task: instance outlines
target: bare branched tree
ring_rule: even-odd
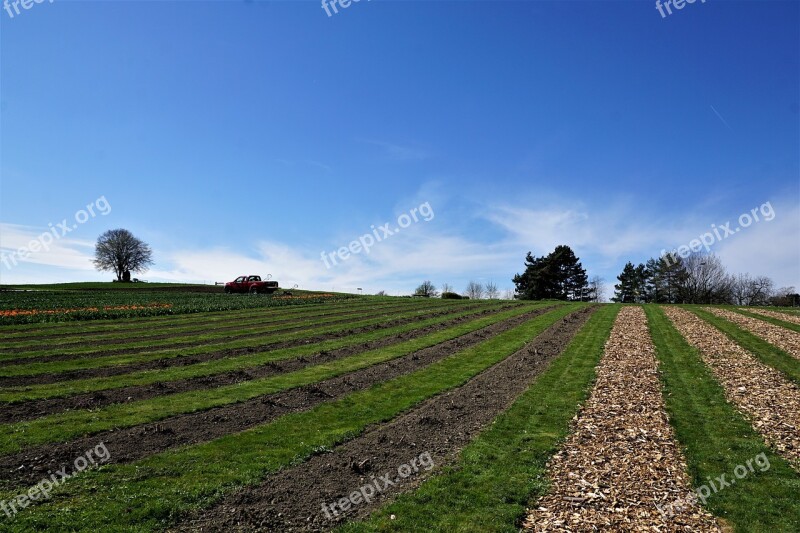
[[[151,248],[145,243],[137,238],[129,231],[125,229],[115,229],[104,232],[98,239],[96,244],[94,264],[99,271],[114,271],[118,281],[122,281],[126,272],[146,272],[153,263]]]
[[[687,277],[683,289],[683,301],[687,303],[698,303],[707,304],[726,303],[731,300],[732,279],[727,273],[719,258],[714,254],[703,255],[699,254],[691,254],[684,261]]]
[[[764,276],[752,277],[748,274],[739,274],[732,279],[732,303],[739,305],[769,305],[770,298],[773,293],[773,281],[768,277]]]
[[[481,299],[485,293],[483,285],[479,283],[474,281],[470,281],[467,286],[465,290],[465,295],[472,299]]]
[[[794,286],[789,286],[787,287],[782,287],[774,291],[770,303],[777,306],[795,306],[800,305],[800,298]]]
[[[431,281],[426,280],[419,286],[415,289],[415,294],[428,297],[434,297],[438,296],[438,292],[434,285]]]
[[[597,302],[601,302],[605,301],[605,292],[604,279],[598,275],[594,275],[589,281],[589,293],[592,301]]]
[[[453,288],[450,284],[446,283],[443,283],[441,287],[441,292],[444,293],[449,293],[453,292]]]
[[[487,300],[488,299],[497,299],[499,296],[499,291],[496,284],[492,280],[486,283],[485,290]]]

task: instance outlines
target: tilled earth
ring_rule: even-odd
[[[551,490],[530,511],[524,525],[525,529],[542,531],[720,531],[713,517],[696,504],[686,470],[686,465],[665,412],[658,372],[658,364],[642,307],[624,307],[620,312],[605,347],[603,358],[597,368],[597,380],[590,397],[574,421],[574,429],[559,452],[551,459],[549,470],[552,481]]]
[[[77,439],[64,443],[50,444],[29,448],[19,453],[0,457],[0,480],[23,485],[35,482],[51,471],[55,472],[60,466],[68,464],[87,449],[103,441],[111,454],[109,463],[128,463],[171,448],[205,442],[268,422],[288,413],[306,410],[325,402],[411,372],[460,350],[472,346],[548,311],[551,308],[538,308],[528,313],[494,324],[444,343],[383,363],[320,382],[256,398],[240,403],[189,414],[175,416],[161,421]]]
[[[416,487],[428,471],[421,469],[406,478],[397,477],[398,469],[426,452],[437,468],[454,460],[458,452],[521,395],[554,357],[560,354],[595,309],[585,308],[562,319],[527,344],[524,348],[483,372],[462,386],[424,402],[411,411],[388,423],[374,426],[361,435],[325,454],[314,456],[302,464],[287,468],[267,478],[259,485],[245,488],[223,499],[219,504],[187,518],[177,529],[181,531],[311,531],[328,530],[344,521],[364,517],[398,493]],[[388,473],[394,481],[368,503],[364,502],[338,514],[322,511],[323,504],[337,501]]]
[[[0,386],[4,387],[23,386],[54,383],[62,381],[113,376],[139,371],[189,365],[226,358],[243,356],[264,351],[290,348],[363,333],[400,326],[421,320],[454,313],[453,310],[438,310],[422,313],[416,316],[398,319],[390,319],[383,323],[349,329],[286,341],[268,342],[248,347],[224,349],[202,354],[176,357],[105,367],[71,371],[61,373],[11,377],[0,377]],[[270,334],[263,334],[266,339]],[[236,339],[235,335],[230,339]]]
[[[504,308],[486,310],[478,313],[452,319],[433,325],[382,339],[340,349],[320,352],[312,355],[272,362],[259,366],[219,374],[166,382],[158,382],[150,385],[134,386],[74,395],[69,397],[37,400],[4,406],[0,414],[0,423],[18,422],[68,410],[79,409],[95,409],[116,403],[138,401],[168,394],[217,387],[294,371],[313,365],[329,362],[365,351],[379,348],[416,338],[485,316],[496,314],[504,310]]]
[[[137,341],[151,341],[166,340],[180,336],[188,336],[200,333],[228,331],[239,332],[243,328],[271,328],[275,326],[289,325],[288,331],[292,330],[292,324],[312,319],[321,320],[333,317],[342,317],[341,321],[326,322],[326,325],[349,320],[351,316],[363,314],[364,309],[344,309],[326,310],[319,312],[286,317],[276,316],[250,317],[239,320],[230,320],[226,322],[216,321],[203,326],[195,326],[190,329],[171,331],[173,325],[167,324],[167,328],[157,329],[158,333],[153,333],[142,329],[134,330],[132,335],[124,335],[125,331],[109,331],[110,339],[101,332],[95,335],[89,334],[84,338],[76,340],[62,334],[35,336],[36,343],[28,339],[18,339],[6,347],[0,349],[0,355],[40,349],[42,340],[50,340],[49,345],[42,347],[52,350],[56,348],[65,349],[91,345],[95,342],[103,347],[102,354],[95,352],[54,356],[39,356],[21,359],[20,363],[53,360],[66,360],[95,355],[114,355],[118,353],[104,347]],[[377,306],[373,309],[376,313],[399,308],[396,306]],[[284,332],[284,328],[273,330]],[[59,342],[51,342],[55,338]],[[265,334],[261,332],[254,335]],[[246,338],[249,334],[240,338]]]
[[[778,371],[762,363],[758,359],[717,329],[690,312],[683,309],[668,307],[664,311],[678,330],[690,344],[699,350],[703,359],[724,389],[727,400],[749,417],[754,427],[778,452],[789,460],[796,468],[800,467],[800,388]]]

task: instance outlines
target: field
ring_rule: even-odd
[[[607,530],[650,531],[800,531],[800,315],[790,310],[723,307],[633,305],[376,297],[295,291],[271,296],[223,295],[219,287],[92,284],[17,288],[0,294],[0,531],[519,531]]]

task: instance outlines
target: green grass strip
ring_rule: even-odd
[[[527,504],[547,492],[547,463],[569,431],[569,423],[589,394],[595,375],[595,368],[600,359],[620,305],[603,306],[593,315],[570,343],[561,356],[554,360],[525,393],[485,431],[463,450],[458,461],[422,484],[416,491],[399,496],[395,502],[379,510],[366,521],[347,524],[340,530],[348,532],[407,531],[486,532],[517,533],[519,520],[524,517]]]
[[[0,376],[8,377],[21,376],[31,376],[51,373],[56,374],[70,371],[103,368],[131,364],[211,353],[216,351],[257,346],[266,342],[273,343],[305,339],[316,335],[345,332],[354,328],[371,326],[383,323],[389,320],[406,319],[421,315],[422,310],[415,310],[396,314],[389,312],[379,314],[367,313],[363,316],[370,317],[351,322],[326,326],[288,333],[252,337],[218,343],[208,343],[192,347],[159,349],[158,347],[152,351],[110,356],[39,362],[15,365],[0,368]],[[436,310],[426,310],[430,312],[436,312]]]
[[[46,527],[52,530],[83,531],[142,531],[163,528],[174,522],[182,513],[208,505],[241,486],[257,483],[267,475],[359,435],[368,425],[388,421],[430,397],[462,385],[479,373],[519,350],[529,341],[579,305],[568,305],[539,316],[517,327],[414,372],[349,395],[339,400],[320,405],[308,411],[286,415],[271,423],[195,446],[164,452],[130,465],[111,465],[99,471],[89,471],[75,478],[52,494],[51,500],[27,509],[16,516],[14,526],[23,530]]]
[[[645,305],[650,331],[657,350],[667,411],[679,441],[683,446],[690,476],[695,487],[708,484],[708,478],[715,479],[725,473],[731,479],[735,468],[763,453],[769,460],[770,468],[763,472],[759,470],[707,498],[707,507],[713,514],[723,519],[738,532],[800,531],[800,475],[783,459],[772,451],[741,413],[726,401],[723,389],[703,362],[698,351],[688,344],[659,307]]]
[[[751,312],[747,310],[739,308],[731,308],[729,309],[742,315],[757,319],[774,325],[800,333],[800,324],[798,324],[788,321],[781,320],[773,317]]]
[[[87,320],[70,320],[54,322],[45,321],[20,324],[0,324],[0,330],[11,338],[24,337],[44,333],[56,333],[60,332],[71,333],[87,333],[97,330],[114,330],[138,327],[144,324],[155,326],[165,322],[176,321],[184,323],[189,323],[196,318],[202,320],[235,316],[241,317],[252,316],[262,316],[288,309],[310,309],[315,307],[336,305],[348,303],[358,303],[361,299],[352,298],[292,303],[291,305],[278,305],[221,309],[194,312],[182,311],[171,314],[107,318],[98,318]],[[388,301],[388,298],[363,297],[376,303]],[[132,301],[128,304],[141,304],[141,301]],[[124,306],[126,302],[120,301],[115,304]],[[53,304],[58,307],[70,307],[67,305]]]
[[[15,339],[3,338],[9,342],[0,342],[0,350],[14,350],[31,349],[46,343],[51,350],[58,346],[85,344],[135,337],[139,340],[160,335],[204,331],[216,326],[225,326],[236,325],[243,328],[251,326],[268,325],[281,321],[286,321],[298,318],[322,317],[360,312],[364,310],[401,308],[404,306],[390,305],[361,304],[363,305],[342,305],[336,306],[298,309],[294,308],[283,309],[282,312],[275,310],[269,313],[253,314],[249,316],[231,317],[216,317],[212,320],[203,320],[198,317],[194,320],[180,323],[167,321],[160,325],[145,324],[138,327],[118,331],[101,329],[88,334],[72,334],[72,332],[59,332],[60,337],[41,340],[31,335]]]
[[[291,310],[307,311],[319,308],[329,308],[341,306],[376,305],[386,303],[386,299],[370,299],[368,300],[353,299],[306,303],[282,306],[245,308],[172,315],[147,316],[132,318],[98,319],[87,321],[41,322],[19,325],[0,325],[5,338],[14,339],[26,339],[39,334],[90,334],[96,332],[107,332],[163,326],[165,324],[190,324],[197,321],[222,321],[232,318],[266,317]],[[424,303],[416,300],[406,300],[408,307]]]
[[[245,357],[233,357],[194,364],[139,371],[121,375],[59,382],[50,384],[14,387],[10,387],[0,390],[0,402],[7,403],[48,398],[61,397],[122,387],[147,385],[155,383],[210,376],[236,370],[242,370],[284,360],[357,345],[420,329],[455,319],[466,317],[483,312],[485,308],[478,308],[439,316],[402,325],[296,347],[277,350],[268,350],[249,354]],[[536,305],[514,307],[501,316],[515,316],[541,306]]]
[[[156,421],[178,414],[195,412],[249,400],[256,397],[310,384],[403,356],[418,350],[433,346],[487,326],[507,317],[493,315],[484,317],[418,338],[321,364],[307,367],[296,371],[209,389],[203,389],[165,395],[136,402],[117,404],[89,411],[68,411],[50,415],[29,421],[0,425],[0,454],[17,452],[26,447],[52,442],[59,442],[112,429],[118,429]],[[516,314],[521,314],[517,308]]]
[[[174,345],[192,343],[197,345],[212,343],[217,344],[233,336],[257,335],[278,332],[288,329],[329,324],[346,319],[356,320],[361,318],[373,316],[379,313],[385,315],[407,310],[402,306],[391,306],[387,307],[367,307],[342,315],[334,314],[321,317],[301,315],[292,322],[275,324],[271,322],[259,323],[248,326],[242,325],[238,330],[232,331],[228,330],[218,331],[211,328],[205,328],[201,334],[191,333],[157,340],[156,344],[161,348],[168,349]],[[104,357],[104,353],[110,350],[128,350],[141,349],[140,353],[149,353],[153,346],[153,340],[143,339],[138,335],[132,334],[129,342],[106,345],[101,342],[86,345],[59,347],[58,346],[28,351],[14,351],[7,353],[0,353],[0,361],[14,364],[28,358],[69,355],[81,356],[81,359],[87,358]],[[407,312],[434,310],[438,307],[432,306]],[[236,321],[231,321],[228,325],[234,325]]]
[[[788,379],[800,385],[800,360],[775,346],[726,319],[694,306],[686,307],[686,308],[721,331],[736,343],[749,352],[765,364],[779,371]]]

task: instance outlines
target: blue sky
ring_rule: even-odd
[[[12,17],[0,11],[0,124],[2,131],[0,198],[0,247],[6,257],[65,219],[76,228],[23,260],[0,263],[0,283],[110,279],[110,274],[94,272],[89,261],[97,235],[110,228],[125,227],[153,246],[156,263],[143,277],[153,281],[224,281],[243,273],[271,274],[285,285],[321,289],[409,292],[425,278],[462,289],[470,279],[495,282],[508,289],[528,250],[544,255],[558,244],[571,245],[589,272],[612,283],[626,261],[638,262],[689,241],[768,202],[775,215],[711,245],[731,271],[772,276],[778,285],[800,285],[800,6],[799,2],[699,0],[663,19],[651,1],[425,1],[361,0],[329,18],[318,1],[183,2],[46,0]],[[342,247],[425,202],[435,214],[327,269],[319,254]],[[74,225],[75,213],[102,197],[111,209]]]

